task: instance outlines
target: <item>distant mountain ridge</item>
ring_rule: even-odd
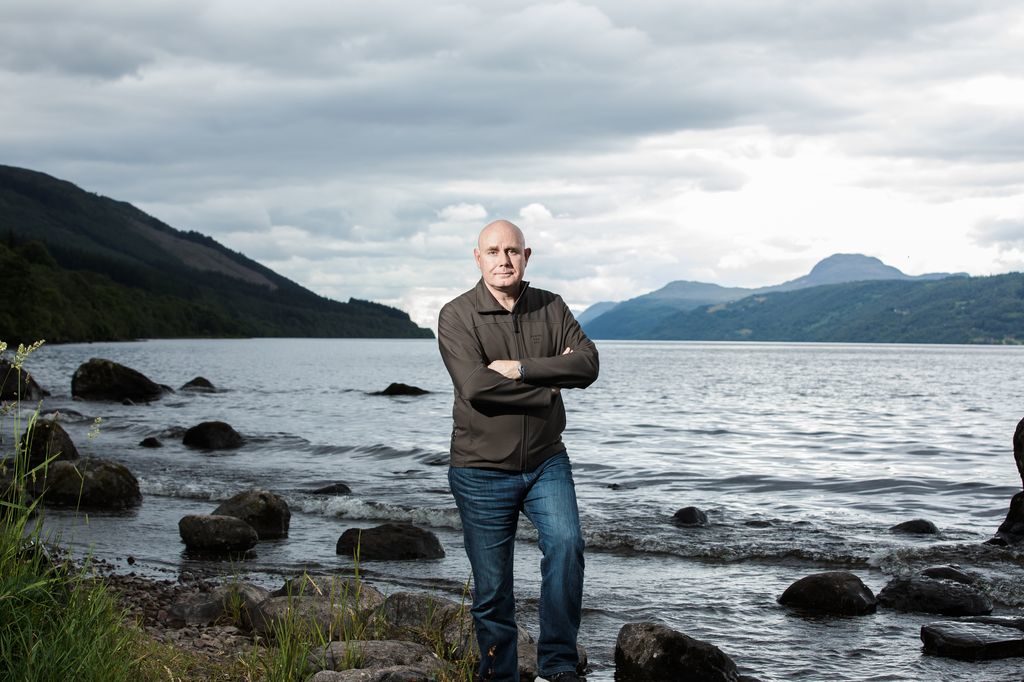
[[[71,183],[36,171],[0,165],[0,264],[0,285],[8,296],[0,315],[0,334],[7,340],[91,341],[182,336],[431,337],[432,331],[415,326],[406,313],[391,307],[351,298],[346,304],[322,297],[205,235],[177,230],[131,205],[82,190]]]
[[[962,273],[935,273],[918,276],[910,276],[876,258],[859,254],[835,254],[818,262],[807,275],[776,285],[757,288],[725,287],[715,284],[681,280],[671,282],[660,289],[617,304],[602,302],[600,314],[592,315],[589,308],[580,315],[582,326],[591,337],[599,339],[644,339],[665,338],[663,323],[677,314],[706,306],[730,303],[752,296],[770,293],[793,291],[827,285],[864,281],[892,280],[901,281],[930,281],[966,276]]]

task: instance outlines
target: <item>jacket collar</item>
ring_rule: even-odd
[[[509,311],[499,304],[484,282],[482,277],[474,289],[475,307],[477,312],[482,314],[487,313],[503,313],[508,315]],[[517,302],[517,308],[520,300],[523,300],[530,282],[523,280],[522,287]]]

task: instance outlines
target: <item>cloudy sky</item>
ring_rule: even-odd
[[[874,255],[910,274],[955,270],[984,275],[1024,269],[1024,2],[1006,0],[574,0],[564,2],[345,0],[4,0],[0,5],[0,162],[40,170],[137,206],[179,229],[200,231],[324,295],[341,300],[353,296],[396,305],[431,327],[441,304],[476,281],[471,251],[481,225],[502,216],[521,224],[534,251],[527,277],[537,285],[560,292],[577,312],[597,301],[626,299],[682,278],[738,286],[769,285],[796,277],[833,252]]]

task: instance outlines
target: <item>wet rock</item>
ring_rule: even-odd
[[[207,379],[201,376],[197,376],[180,387],[180,390],[184,391],[199,392],[216,392],[215,386]]]
[[[47,466],[45,477],[38,478],[33,490],[34,494],[41,497],[46,506],[75,508],[95,510],[122,510],[138,506],[143,500],[136,477],[123,465],[110,460],[98,458],[81,458],[73,461],[56,461]]]
[[[894,533],[909,534],[929,534],[931,535],[938,534],[938,529],[934,523],[925,519],[916,519],[904,522],[891,527],[890,531]]]
[[[628,623],[619,630],[615,649],[616,679],[620,682],[674,682],[678,680],[699,680],[709,682],[737,682],[740,678],[736,665],[729,657],[712,644],[695,639],[656,623]]]
[[[147,437],[140,442],[139,445],[146,448],[159,448],[164,446],[161,441],[154,437]]]
[[[288,536],[291,514],[287,503],[283,497],[265,490],[247,490],[239,493],[220,504],[212,513],[216,515],[234,516],[243,520],[256,530],[260,540],[283,538]]]
[[[352,528],[345,531],[337,541],[336,554],[353,556],[357,549],[360,561],[371,560],[402,560],[435,559],[443,558],[445,554],[441,543],[434,533],[409,524],[400,524],[388,523],[373,528],[363,529]]]
[[[147,402],[160,399],[166,390],[137,371],[109,360],[94,358],[79,366],[72,377],[72,396],[88,400],[106,400],[119,402],[127,399],[134,402]]]
[[[920,576],[894,578],[879,593],[877,598],[879,605],[899,611],[930,613],[952,616],[963,616],[989,614],[992,609],[992,602],[987,596],[971,586],[948,580],[941,580]]]
[[[372,632],[372,614],[384,601],[383,595],[369,585],[349,580],[334,580],[334,587],[307,590],[297,594],[270,597],[259,604],[252,616],[252,630],[258,634],[271,638],[284,627],[301,628],[319,632],[319,636],[331,641],[349,637],[358,638],[363,631]]]
[[[352,640],[345,642],[332,642],[326,646],[318,647],[311,651],[307,658],[307,674],[322,671],[340,671],[355,668],[366,671],[373,671],[378,674],[386,672],[391,673],[402,672],[402,680],[422,678],[427,681],[435,679],[443,664],[426,645],[410,641],[386,640],[376,641]]]
[[[953,621],[942,621],[923,625],[920,635],[925,653],[963,660],[988,660],[1012,657],[1024,657],[1024,619],[1007,617],[976,617]]]
[[[402,383],[394,382],[382,391],[374,392],[373,395],[394,396],[418,396],[427,394],[431,392],[424,389]]]
[[[1024,490],[1014,495],[1011,499],[1006,518],[998,528],[995,536],[985,543],[1000,546],[1017,545],[1024,542]]]
[[[1022,482],[1022,486],[1024,486],[1024,417],[1017,424],[1012,440],[1012,446],[1014,459]]]
[[[17,369],[7,358],[0,358],[0,401],[23,401],[36,402],[51,394],[48,390],[43,389],[26,369]]]
[[[193,552],[214,554],[238,552],[243,552],[255,546],[258,540],[257,532],[244,521],[234,516],[206,515],[188,515],[179,520],[179,533],[188,550]]]
[[[188,429],[183,436],[183,444],[188,447],[197,449],[210,450],[237,449],[244,444],[244,439],[233,427],[222,421],[206,421]]]
[[[951,565],[928,567],[920,572],[922,576],[940,580],[944,579],[949,580],[967,585],[971,585],[977,582],[977,577],[960,569],[959,567]]]
[[[679,509],[673,516],[673,522],[678,525],[683,526],[704,526],[708,525],[708,518],[705,512],[693,506],[690,506]]]
[[[52,458],[52,461],[69,461],[79,459],[80,455],[72,439],[60,423],[54,420],[37,420],[31,428],[25,432],[21,441],[22,447],[29,453],[28,465],[33,468]]]
[[[875,596],[867,586],[855,575],[846,571],[832,571],[805,576],[788,587],[778,601],[785,606],[842,615],[862,615],[874,613],[877,607]]]
[[[338,482],[323,486],[312,491],[311,494],[324,495],[343,495],[350,494],[351,490],[349,486],[342,482]]]

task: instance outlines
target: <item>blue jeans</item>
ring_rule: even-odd
[[[481,654],[480,679],[497,682],[518,682],[517,630],[513,586],[513,561],[516,530],[520,511],[524,512],[537,529],[542,555],[539,612],[539,636],[537,646],[539,673],[545,677],[576,669],[578,662],[576,643],[580,623],[584,569],[584,548],[570,463],[564,452],[547,460],[531,472],[510,472],[486,469],[455,467],[449,468],[449,483],[462,519],[465,549],[472,567],[474,582],[472,613]]]

